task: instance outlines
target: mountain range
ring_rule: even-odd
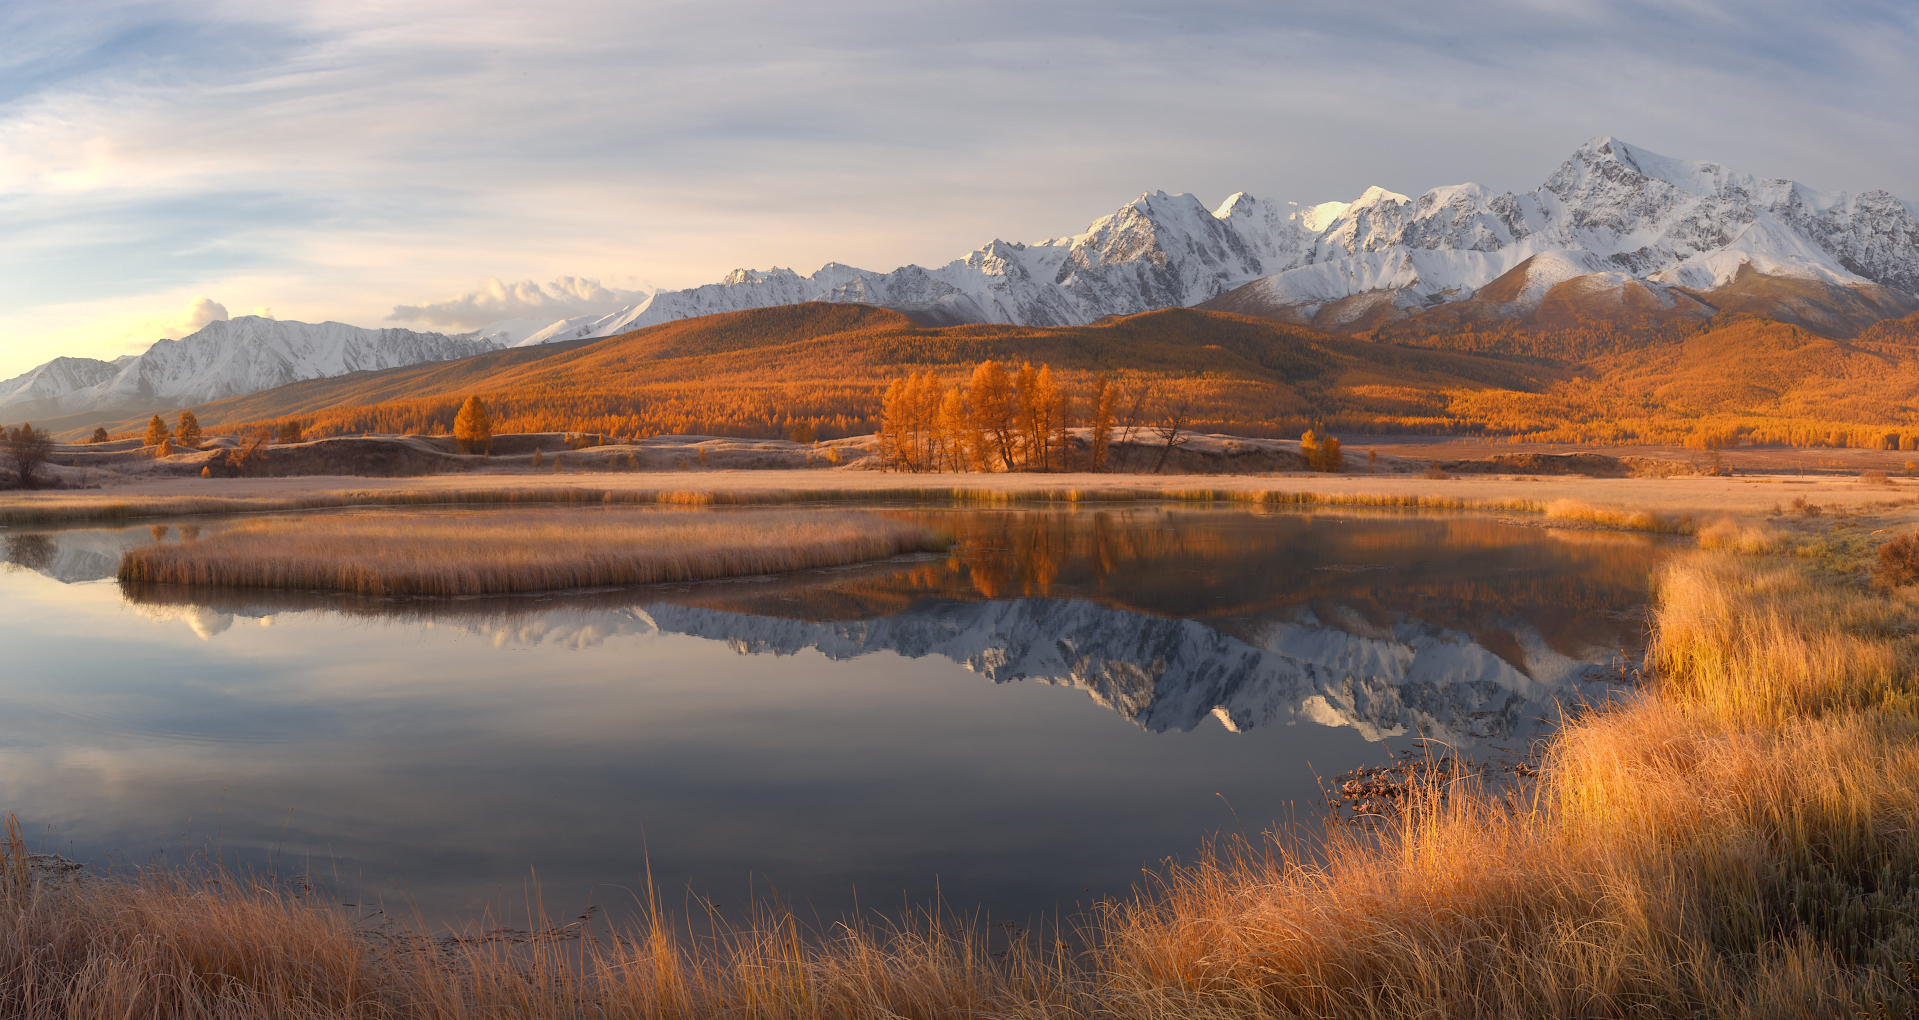
[[[0,419],[40,419],[107,410],[139,411],[187,406],[277,387],[298,381],[468,357],[498,349],[499,343],[472,334],[454,335],[393,328],[373,329],[332,322],[314,324],[249,316],[215,321],[185,338],[157,340],[145,353],[108,360],[60,357],[0,384]]]
[[[787,269],[737,270],[716,284],[658,293],[616,312],[547,323],[516,319],[456,335],[240,317],[113,361],[61,357],[0,385],[0,420],[186,406],[303,380],[470,356],[505,347],[612,336],[646,326],[718,313],[819,301],[877,305],[904,312],[923,325],[998,323],[1037,326],[1085,325],[1113,316],[1184,306],[1265,317],[1341,332],[1493,326],[1550,328],[1594,319],[1629,326],[1741,311],[1761,312],[1833,336],[1851,336],[1874,322],[1919,310],[1919,208],[1884,191],[1829,194],[1789,180],[1756,178],[1715,164],[1666,158],[1608,136],[1584,143],[1537,189],[1496,194],[1473,183],[1441,187],[1412,198],[1372,186],[1352,201],[1300,204],[1235,194],[1211,210],[1190,194],[1147,193],[1075,235],[1028,244],[996,240],[936,270],[908,265],[884,274],[831,262],[808,277]]]
[[[1919,307],[1919,208],[1884,191],[1827,193],[1788,180],[1755,178],[1713,163],[1671,159],[1602,135],[1579,147],[1541,186],[1523,194],[1495,193],[1473,183],[1440,187],[1413,198],[1371,186],[1352,201],[1302,204],[1235,194],[1211,210],[1190,194],[1147,193],[1075,235],[1026,244],[996,240],[936,270],[910,265],[884,274],[831,262],[808,277],[787,269],[737,270],[717,284],[660,293],[610,315],[557,322],[537,338],[605,336],[676,319],[805,301],[858,302],[898,309],[929,325],[981,322],[1061,327],[1174,306],[1199,306],[1352,331],[1474,300],[1479,316],[1525,322],[1554,309],[1629,319],[1713,315],[1722,291],[1742,310],[1764,311],[1824,332],[1845,334]]]

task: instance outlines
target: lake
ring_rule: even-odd
[[[1164,858],[1190,857],[1212,836],[1321,824],[1324,781],[1432,737],[1476,756],[1522,751],[1568,703],[1605,696],[1643,644],[1650,577],[1671,546],[1646,536],[1550,529],[1489,516],[1133,506],[1100,509],[881,509],[929,521],[956,536],[953,552],[774,577],[498,598],[384,601],[302,592],[124,590],[113,578],[121,551],[139,543],[192,541],[238,518],[145,522],[129,527],[5,532],[0,579],[0,809],[16,812],[38,846],[99,868],[214,852],[238,865],[306,875],[362,912],[453,919],[490,906],[520,911],[535,883],[549,911],[568,918],[589,902],[620,912],[652,881],[676,912],[693,895],[732,909],[774,895],[819,919],[934,902],[1020,919],[1124,892]],[[730,511],[554,508],[554,515]],[[471,511],[347,511],[434,516],[457,528]]]

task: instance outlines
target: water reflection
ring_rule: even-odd
[[[1077,688],[1149,732],[1189,731],[1212,718],[1232,731],[1304,721],[1351,728],[1372,740],[1415,733],[1459,743],[1520,737],[1551,724],[1562,707],[1601,698],[1640,642],[1646,581],[1662,547],[1645,536],[1547,530],[1480,518],[1106,510],[1074,512],[904,512],[955,534],[952,554],[781,577],[503,599],[385,600],[322,594],[128,587],[123,594],[147,616],[182,620],[204,639],[223,633],[236,617],[269,620],[276,613],[305,610],[423,621],[484,635],[496,648],[543,643],[584,649],[617,634],[677,633],[723,643],[740,654],[790,655],[812,649],[838,661],[886,650],[909,658],[941,656],[997,683],[1028,680]],[[109,533],[49,536],[57,553],[35,552],[42,571],[59,576],[107,563],[126,540]]]
[[[604,883],[633,885],[648,860],[659,883],[738,903],[750,875],[830,917],[852,905],[934,896],[1015,915],[1127,887],[1143,864],[1191,851],[1209,831],[1314,816],[1319,775],[1379,761],[1385,743],[1420,732],[1462,741],[1523,739],[1564,700],[1602,689],[1606,662],[1639,641],[1648,579],[1663,547],[1642,537],[1549,531],[1479,518],[1138,510],[999,512],[899,510],[934,521],[959,539],[952,553],[770,578],[508,598],[385,601],[317,593],[124,589],[112,581],[120,553],[134,544],[196,540],[180,524],[6,534],[0,615],[0,804],[58,835],[60,851],[88,860],[115,849],[132,858],[218,835],[229,854],[283,854],[444,912],[466,909],[538,868],[554,903],[578,903]]]

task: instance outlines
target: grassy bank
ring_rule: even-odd
[[[869,514],[754,511],[733,515],[633,513],[556,516],[522,512],[396,518],[340,516],[248,520],[200,539],[134,548],[123,555],[118,576],[124,583],[335,591],[374,596],[466,596],[695,580],[775,573],[878,559],[906,552],[944,548],[944,541],[924,526]]]
[[[1871,591],[1839,562],[1704,551],[1673,563],[1659,579],[1652,686],[1642,698],[1583,718],[1549,742],[1536,784],[1514,795],[1476,789],[1463,777],[1449,798],[1414,799],[1403,820],[1376,833],[1341,827],[1308,854],[1281,845],[1221,847],[1084,918],[1079,950],[1033,935],[1009,945],[978,930],[921,919],[891,929],[850,927],[805,937],[792,919],[769,911],[748,926],[695,935],[660,918],[617,936],[603,928],[524,943],[473,940],[412,943],[357,929],[345,914],[271,886],[193,881],[166,874],[35,887],[17,842],[0,868],[7,881],[0,921],[0,1015],[259,1017],[1348,1017],[1727,1018],[1908,1016],[1915,1005],[1910,965],[1919,957],[1919,618],[1906,602]]]

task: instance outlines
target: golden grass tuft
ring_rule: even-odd
[[[1720,518],[1697,530],[1697,539],[1701,549],[1719,549],[1751,555],[1773,554],[1789,551],[1793,546],[1790,537],[1781,530],[1762,523],[1741,522],[1730,518]]]
[[[1818,580],[1810,571],[1788,563],[1759,564],[1731,558],[1704,558],[1685,567],[1669,569],[1662,575],[1649,661],[1660,678],[1661,701],[1668,707],[1728,726],[1777,725],[1834,711],[1905,702],[1915,664],[1910,609],[1839,582]]]
[[[779,512],[712,514],[618,512],[559,516],[505,512],[467,515],[453,527],[442,516],[391,518],[355,516],[248,520],[190,543],[148,545],[126,552],[118,574],[123,583],[338,591],[380,597],[480,595],[697,580],[834,566],[945,546],[941,538],[920,525],[869,514],[828,515]]]
[[[1668,517],[1648,512],[1597,507],[1577,500],[1561,499],[1546,505],[1544,514],[1551,519],[1583,521],[1607,527],[1664,534],[1692,534],[1698,527],[1691,517]]]

